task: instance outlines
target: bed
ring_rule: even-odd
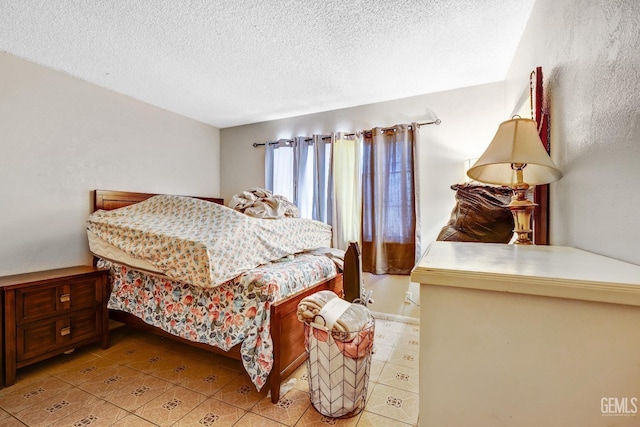
[[[328,272],[315,283],[303,289],[299,290],[292,286],[293,293],[265,306],[269,313],[270,326],[266,332],[270,336],[272,343],[272,355],[273,365],[264,384],[271,393],[271,400],[275,403],[279,400],[281,382],[303,363],[306,357],[303,326],[297,319],[297,306],[300,300],[320,290],[331,290],[339,295],[343,295],[343,275],[339,269],[332,273]],[[168,328],[162,328],[152,324],[160,322],[150,322],[133,309],[126,311],[110,308],[110,318],[134,327],[146,330],[178,341],[245,362],[243,356],[242,342],[229,346],[217,346],[198,341],[198,336],[180,336]],[[121,264],[111,259],[96,256],[96,264],[112,268],[112,285],[115,291],[116,281],[125,281],[123,277],[145,283],[163,283],[158,288],[165,287],[165,291],[169,293],[181,292],[188,296],[188,300],[194,300],[203,296],[193,297],[188,284],[158,276],[154,271],[147,271],[144,267]],[[94,190],[94,213],[101,210],[108,211],[133,205],[151,198],[158,194],[100,190]],[[302,255],[298,258],[287,257],[284,261],[274,266],[281,276],[290,276],[287,272],[288,262],[303,265],[305,262]],[[235,292],[233,287],[237,285],[237,278],[218,286],[223,287],[225,292]],[[196,197],[196,199],[212,202],[222,205],[223,201],[217,198]],[[196,334],[201,332],[196,328],[192,328],[190,334]],[[238,297],[229,295],[230,301],[235,301]],[[141,307],[137,312],[144,312],[146,307]],[[121,271],[126,275],[117,277]],[[261,277],[262,271],[254,274]],[[254,381],[258,389],[261,386]],[[351,258],[345,256],[345,261]],[[202,291],[199,287],[197,293]]]

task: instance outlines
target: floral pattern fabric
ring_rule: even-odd
[[[193,341],[209,344],[227,351],[241,342],[240,351],[244,367],[258,390],[264,385],[273,366],[273,344],[270,331],[270,308],[272,304],[296,292],[337,274],[336,264],[327,257],[304,254],[293,257],[288,257],[251,270],[215,288],[205,288],[142,273],[124,266],[100,259],[98,266],[110,268],[112,289],[107,308],[123,311],[135,315],[146,322],[174,335]]]
[[[225,206],[203,200],[180,196],[160,195],[129,206],[108,211],[100,210],[89,215],[87,228],[103,240],[136,258],[147,261],[170,278],[197,286],[210,287],[218,286],[256,267],[292,254],[331,245],[331,226],[318,221],[298,218],[264,219],[250,217]]]

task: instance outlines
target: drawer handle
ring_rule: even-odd
[[[69,302],[70,300],[70,294],[68,293],[64,293],[66,294],[61,294],[59,298],[61,303]]]
[[[65,327],[60,330],[60,335],[63,336],[69,335],[71,332],[71,328],[69,327]]]

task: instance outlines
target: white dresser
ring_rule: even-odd
[[[461,426],[639,426],[640,420],[640,267],[573,248],[554,246],[520,246],[496,244],[448,242],[433,242],[411,274],[412,281],[420,283],[420,427]]]

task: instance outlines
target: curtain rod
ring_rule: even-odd
[[[270,145],[274,145],[279,143],[279,141],[271,141],[273,142],[261,143],[254,143],[252,144],[254,148],[260,146]],[[286,142],[293,142],[293,140],[283,140]]]
[[[441,125],[441,119],[434,119],[436,120],[426,122],[418,123],[417,124],[418,127],[426,125],[432,125],[430,124]],[[274,142],[260,143],[254,143],[252,144],[254,148],[259,146],[272,145],[278,144],[279,141],[272,141]],[[384,132],[385,131],[394,130],[396,127],[390,127],[386,128],[380,129]],[[356,133],[347,133],[346,136],[354,136]],[[294,142],[290,138],[283,141],[290,142]],[[321,139],[329,139],[328,137],[324,137]],[[311,138],[306,138],[307,141],[311,140]]]

